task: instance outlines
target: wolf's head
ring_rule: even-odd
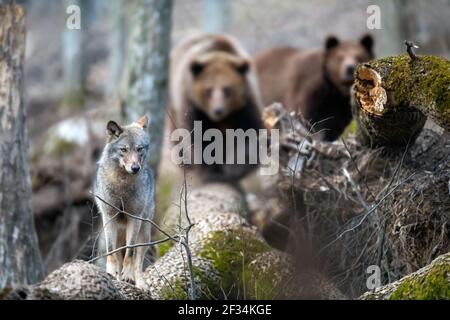
[[[127,126],[121,126],[114,121],[109,121],[107,125],[107,145],[103,156],[117,164],[120,168],[124,169],[128,173],[133,175],[138,174],[145,163],[149,145],[149,135],[146,129],[148,124],[148,120],[147,116],[144,116],[135,122]]]

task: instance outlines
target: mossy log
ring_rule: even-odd
[[[286,255],[272,250],[251,226],[246,222],[245,215],[246,209],[242,194],[234,188],[218,184],[211,184],[189,192],[187,202],[187,210],[193,226],[190,232],[189,246],[192,254],[197,299],[254,298],[273,298],[281,292],[281,281],[288,279],[290,261]],[[186,262],[187,258],[183,248],[175,243],[155,264],[148,267],[144,278],[149,286],[148,290],[158,299],[188,299],[189,281]],[[163,224],[164,228],[175,232],[180,224],[185,227],[187,223],[185,208],[182,202],[181,207],[173,206],[167,210]]]
[[[291,257],[270,247],[259,234],[255,228],[246,222],[247,208],[242,194],[230,186],[219,184],[209,184],[194,190],[188,194],[187,209],[191,221],[194,225],[191,231],[190,240],[197,295],[198,299],[258,299],[293,298],[308,294],[321,299],[341,299],[346,298],[320,274],[311,274],[314,293],[304,293],[300,285],[294,281],[294,266]],[[147,268],[144,278],[153,297],[159,299],[188,299],[189,279],[187,274],[186,255],[181,254],[184,249],[176,243],[154,264]],[[163,225],[165,229],[176,230],[180,224],[186,227],[185,206],[169,208]]]
[[[359,298],[362,300],[444,300],[450,300],[450,252],[439,257],[425,267],[397,281],[382,287],[376,289],[375,291],[366,293]]]
[[[363,142],[368,145],[377,146],[392,146],[405,145],[414,141],[423,128],[427,117],[446,130],[450,132],[450,61],[444,58],[433,56],[418,56],[412,59],[409,55],[405,54],[375,60],[359,65],[356,71],[355,83],[352,94],[353,111],[359,124]]]

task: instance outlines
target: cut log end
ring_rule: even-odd
[[[378,73],[368,65],[362,65],[358,70],[356,75],[355,86],[355,93],[361,107],[367,112],[378,115],[382,116],[385,109],[385,105],[387,101],[387,97],[386,90],[382,86],[382,82],[380,74]]]

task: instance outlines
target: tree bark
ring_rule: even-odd
[[[64,12],[71,5],[77,5],[80,9],[81,29],[70,29],[66,26],[64,27],[62,32],[63,54],[63,72],[64,94],[62,105],[68,107],[79,107],[84,105],[84,72],[82,48],[83,34],[83,30],[86,26],[82,0],[65,0]]]
[[[231,1],[215,0],[203,0],[203,12],[204,26],[204,30],[209,33],[223,33],[228,31],[230,26],[231,14]]]
[[[111,21],[112,31],[111,35],[110,56],[110,66],[111,74],[108,89],[110,95],[115,99],[121,100],[123,94],[125,67],[126,52],[128,36],[127,35],[127,21],[126,17],[128,12],[128,3],[121,0],[113,0],[109,8],[109,17]]]
[[[156,175],[159,163],[164,132],[165,112],[168,82],[168,76],[172,7],[172,0],[163,1],[155,0],[140,0],[132,2],[132,10],[130,50],[128,54],[128,68],[129,68],[127,97],[125,103],[125,114],[128,122],[135,121],[144,114],[149,114],[150,118],[149,128],[151,140],[149,156],[149,162]]]
[[[405,145],[413,143],[423,127],[427,116],[445,130],[450,131],[450,93],[448,89],[450,85],[450,62],[443,57],[406,55],[394,56],[376,60],[360,65],[357,69],[353,97],[354,113],[359,123],[363,140],[367,143],[374,146]]]
[[[25,13],[21,6],[11,3],[6,5],[0,5],[0,151],[0,287],[12,284],[25,284],[34,283],[41,279],[43,272],[42,263],[36,235],[31,207],[31,190],[27,157],[28,142],[25,124],[25,110],[22,97],[23,79],[23,69],[25,45]]]

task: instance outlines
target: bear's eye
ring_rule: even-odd
[[[223,90],[224,96],[227,98],[231,97],[232,92],[232,88],[230,87],[224,87]]]
[[[212,88],[207,88],[206,90],[205,88],[204,94],[205,98],[210,98],[212,94]]]

